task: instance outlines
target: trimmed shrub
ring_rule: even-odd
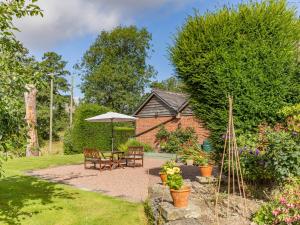
[[[69,129],[67,131],[66,129],[63,139],[63,144],[64,154],[71,155],[69,154],[74,154],[72,137],[71,132],[73,130]]]
[[[135,133],[135,131],[134,127],[122,127],[114,126],[114,134],[115,140],[114,138],[115,143],[114,144],[116,147],[118,149],[120,145],[126,143],[129,139],[133,137]]]
[[[170,47],[171,60],[179,77],[185,83],[187,91],[190,95],[194,111],[198,117],[202,119],[211,131],[211,138],[219,150],[223,144],[222,135],[226,132],[227,120],[228,94],[234,96],[234,106],[235,126],[241,132],[253,130],[263,121],[272,124],[282,118],[277,114],[277,110],[290,103],[299,102],[300,90],[298,59],[300,32],[300,25],[298,17],[294,10],[288,7],[285,0],[253,2],[246,4],[240,4],[236,7],[226,7],[216,12],[209,12],[204,15],[196,14],[187,18],[186,22],[176,35],[174,46]]]
[[[142,146],[144,147],[144,151],[147,152],[153,152],[153,148],[149,145],[138,141],[136,139],[130,138],[132,139],[129,139],[126,143],[119,145],[118,149],[121,151],[126,151],[124,152],[128,151],[128,147],[131,146]]]
[[[64,139],[64,148],[65,154],[73,154],[82,153],[84,147],[90,148],[94,148],[98,149],[102,151],[111,151],[111,128],[112,128],[110,123],[94,122],[88,122],[84,119],[91,117],[108,112],[108,108],[94,104],[80,104],[75,112],[74,117],[73,127],[70,131],[66,132]],[[126,142],[134,133],[134,129],[129,127],[125,128],[119,126],[126,124],[127,123],[114,123],[114,146],[116,147],[122,143]]]

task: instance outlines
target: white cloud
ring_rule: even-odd
[[[44,50],[44,51],[60,42],[85,35],[98,33],[102,30],[108,30],[120,24],[126,24],[133,20],[137,15],[141,15],[145,12],[147,12],[167,6],[169,9],[181,7],[183,2],[189,3],[192,0],[41,0],[37,3],[43,11],[45,17],[27,17],[16,21],[17,26],[21,32],[16,33],[17,38],[21,40],[25,45],[31,49],[40,50]]]

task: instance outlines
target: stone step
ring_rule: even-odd
[[[190,200],[188,207],[186,208],[175,208],[173,204],[169,202],[161,202],[159,206],[161,210],[161,214],[166,221],[172,221],[184,219],[188,218],[193,219],[199,218],[201,215],[201,211],[199,207],[191,202]]]
[[[196,181],[200,183],[201,184],[212,184],[217,182],[218,180],[217,178],[213,176],[209,177],[196,176]]]

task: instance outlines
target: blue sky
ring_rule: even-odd
[[[236,0],[227,1],[219,0],[66,0],[62,1],[56,0],[40,0],[39,6],[44,10],[44,18],[27,18],[16,22],[21,31],[17,36],[38,60],[45,51],[54,51],[62,55],[64,60],[68,62],[67,68],[71,71],[74,64],[79,61],[84,53],[93,42],[101,30],[109,30],[118,25],[135,25],[139,27],[146,27],[152,35],[152,44],[154,52],[152,53],[148,63],[154,66],[158,74],[156,78],[158,80],[165,79],[174,74],[173,69],[168,58],[168,47],[172,42],[172,37],[176,32],[177,28],[183,25],[185,20],[188,15],[193,15],[195,9],[202,13],[209,11],[213,11],[225,5],[235,5],[239,2]],[[79,87],[75,87],[75,97],[83,97]],[[76,86],[80,85],[81,80],[77,77],[75,81]]]

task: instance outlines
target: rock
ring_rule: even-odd
[[[197,218],[199,217],[201,212],[200,211],[199,207],[198,207],[191,202],[189,202],[189,204],[187,208],[176,208],[169,202],[162,202],[160,205],[161,212],[163,217],[166,221],[171,221],[178,220],[186,218]]]
[[[217,180],[214,176],[209,178],[203,177],[197,177],[197,181],[184,180],[185,185],[191,186],[191,193],[189,199],[189,206],[184,209],[176,208],[173,206],[169,188],[160,184],[156,184],[149,188],[149,202],[152,209],[155,220],[155,224],[166,225],[215,225],[217,221],[215,209],[216,185]],[[226,192],[220,192],[218,204],[218,219],[220,225],[254,225],[251,221],[251,216],[259,207],[264,202],[251,199],[246,199],[246,213],[244,213],[244,205],[245,201],[238,193],[230,195],[229,213],[227,217],[227,196]],[[224,184],[222,184],[224,188]]]
[[[160,197],[160,198],[164,197],[164,199],[169,200],[171,199],[169,187],[167,186],[165,186],[161,184],[156,184],[148,188],[148,196],[151,198],[155,198]]]
[[[213,176],[209,177],[196,176],[196,181],[197,181],[201,184],[210,184],[215,183],[219,180]]]
[[[164,224],[166,225],[203,225],[205,224],[201,223],[195,219],[181,219],[183,220],[179,220],[171,221]]]

